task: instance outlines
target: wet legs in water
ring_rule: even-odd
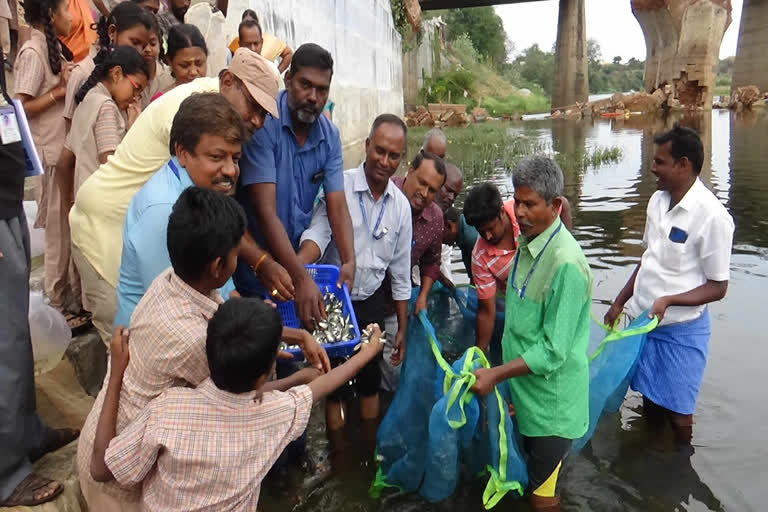
[[[693,426],[693,414],[686,415],[677,413],[669,410],[655,403],[646,397],[643,397],[643,415],[647,422],[649,433],[649,440],[652,448],[659,449],[664,445],[664,434],[667,423],[671,426],[674,436],[675,445],[677,449],[685,451],[689,450],[691,446]]]

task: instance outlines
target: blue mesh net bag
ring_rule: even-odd
[[[594,319],[590,340],[589,369],[590,373],[589,394],[589,426],[585,436],[573,442],[573,450],[577,451],[582,449],[592,437],[602,413],[617,412],[626,394],[648,333],[658,325],[658,318],[649,319],[646,311],[633,320],[625,329],[621,330],[603,325]],[[600,336],[608,333],[600,341]]]
[[[396,487],[403,491],[417,492],[428,501],[439,502],[453,494],[463,468],[476,477],[482,471],[489,478],[484,497],[485,507],[490,508],[512,489],[520,497],[527,484],[527,471],[516,441],[514,425],[508,413],[508,402],[502,394],[503,384],[485,398],[478,397],[469,391],[474,383],[473,369],[491,366],[482,351],[474,347],[474,323],[465,318],[455,294],[439,287],[430,294],[428,308],[430,320],[424,312],[408,324],[406,357],[401,372],[398,391],[379,428],[377,440],[377,457],[379,467],[376,478],[371,487],[371,495],[377,498],[385,487]],[[451,366],[446,359],[456,359]]]
[[[473,346],[477,299],[473,288],[463,287],[450,291],[436,285],[429,297],[428,312],[409,322],[406,355],[401,372],[398,390],[379,428],[377,440],[378,473],[369,493],[376,499],[385,487],[394,487],[407,492],[417,492],[429,502],[440,502],[453,494],[463,469],[471,475],[488,478],[482,501],[486,509],[492,508],[507,494],[522,496],[528,482],[525,461],[518,444],[514,422],[508,413],[508,386],[501,382],[487,397],[480,398],[469,391],[474,383],[473,370],[491,365],[482,352]],[[648,332],[655,328],[657,321],[643,313],[622,331],[594,322],[590,338],[590,423],[587,433],[573,444],[573,451],[581,450],[591,438],[603,412],[616,412],[623,401]],[[503,330],[504,312],[497,310],[494,337],[500,339]],[[412,304],[419,291],[414,289]]]

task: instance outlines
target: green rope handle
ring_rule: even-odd
[[[449,425],[456,430],[466,423],[464,405],[472,399],[471,387],[474,385],[476,378],[472,372],[473,363],[478,360],[483,368],[490,368],[490,363],[484,353],[477,347],[470,347],[460,374],[456,374],[453,369],[444,359],[433,336],[426,313],[422,309],[418,316],[426,333],[434,356],[438,364],[445,373],[444,383],[444,394],[450,393],[446,408],[446,416],[451,406],[461,397],[459,407],[461,415],[461,420],[448,420]],[[508,457],[508,448],[506,444],[505,414],[507,414],[503,398],[495,387],[494,392],[499,410],[499,471],[489,466],[490,477],[484,493],[483,500],[486,510],[493,508],[510,490],[517,490],[522,497],[524,491],[518,481],[507,481],[506,473]]]
[[[656,328],[659,322],[658,317],[654,316],[646,325],[630,329],[620,330],[612,326],[607,325],[601,322],[595,317],[593,313],[590,313],[594,322],[608,333],[608,334],[602,341],[588,359],[591,363],[603,350],[609,343],[633,336],[646,334]],[[643,314],[647,314],[645,311]]]
[[[380,465],[378,465],[377,472],[373,482],[372,482],[368,492],[370,498],[375,499],[380,499],[382,491],[386,488],[396,488],[401,492],[405,492],[401,487],[387,482],[386,477],[383,473]],[[376,460],[376,457],[373,458]]]

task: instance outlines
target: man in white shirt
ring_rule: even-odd
[[[710,332],[709,316],[706,305],[724,298],[727,290],[734,225],[732,218],[717,198],[699,179],[704,153],[700,137],[692,129],[676,125],[672,130],[654,138],[657,146],[651,171],[656,177],[657,191],[649,200],[644,238],[646,249],[639,264],[605,316],[605,322],[610,325],[616,321],[624,306],[631,299],[628,308],[632,315],[646,314],[658,317],[660,325],[648,336],[630,387],[643,394],[645,416],[649,426],[649,432],[655,441],[669,421],[673,429],[677,446],[690,453],[694,409],[706,362]]]
[[[407,129],[401,118],[390,114],[381,114],[373,123],[370,134],[365,143],[367,159],[358,167],[344,172],[344,190],[353,227],[356,269],[353,285],[350,293],[357,321],[361,329],[372,322],[383,326],[393,299],[397,316],[397,328],[391,362],[397,366],[403,358],[408,306],[411,295],[410,271],[412,236],[411,206],[407,198],[389,178],[396,172],[405,153]],[[321,258],[323,263],[340,265],[341,259],[331,235],[324,196],[320,195],[309,228],[302,234],[298,256],[303,264],[313,263]],[[355,380],[355,387],[360,399],[360,411],[362,420],[375,420],[379,414],[378,392],[381,381],[380,356],[364,367]],[[344,424],[342,394],[336,393],[329,396],[326,405],[326,426],[331,431],[340,429]],[[391,278],[391,287],[386,278]]]

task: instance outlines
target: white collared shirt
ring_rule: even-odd
[[[643,242],[646,248],[641,260],[641,266],[636,279],[633,296],[628,305],[629,312],[635,317],[650,307],[657,298],[687,292],[710,281],[729,281],[729,268],[734,229],[733,219],[714,194],[697,178],[682,200],[670,210],[671,195],[665,191],[656,191],[649,201]],[[705,306],[672,306],[668,308],[661,324],[665,325],[692,320],[700,316]],[[677,242],[670,240],[674,229],[676,236]]]
[[[412,222],[410,204],[402,192],[390,180],[384,193],[374,201],[365,176],[364,163],[357,168],[344,171],[344,190],[353,227],[356,270],[353,287],[350,293],[352,300],[359,301],[370,297],[380,286],[388,269],[392,279],[392,296],[394,300],[409,300],[411,296],[410,264],[411,258]],[[315,207],[309,228],[301,235],[301,243],[310,239],[317,244],[323,254],[321,262],[340,266],[341,260],[329,226],[325,196],[321,194]],[[386,233],[377,240],[372,233],[383,207],[384,209],[376,234]],[[360,205],[361,198],[367,221],[366,225]]]

